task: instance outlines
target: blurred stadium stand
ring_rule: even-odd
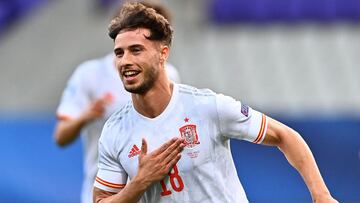
[[[10,25],[20,18],[23,17],[29,13],[47,2],[47,0],[1,0],[0,3],[0,37],[2,33],[2,32],[6,30],[9,25]]]
[[[342,0],[293,0],[289,1],[271,0],[169,0],[164,1],[173,11],[175,34],[173,50],[170,60],[179,67],[184,83],[200,87],[208,87],[216,91],[232,95],[253,107],[281,120],[301,133],[312,149],[321,171],[331,191],[342,202],[360,202],[360,68],[360,0]],[[0,38],[0,88],[2,95],[0,101],[0,135],[3,141],[0,151],[0,202],[78,202],[82,178],[81,147],[79,140],[73,145],[64,149],[57,148],[52,140],[52,132],[55,121],[54,113],[67,79],[76,66],[84,60],[100,56],[110,51],[113,43],[106,35],[107,17],[102,11],[95,10],[91,0],[34,1],[36,6],[29,6],[31,1],[0,1],[0,33],[7,33]],[[275,149],[233,140],[232,148],[239,175],[251,202],[310,202],[310,196],[300,178],[286,162],[280,152]],[[28,14],[21,16],[13,13],[25,6]],[[18,2],[19,7],[8,9],[9,2]],[[99,1],[102,6],[108,6],[110,0]],[[17,26],[7,26],[15,21]]]
[[[254,23],[280,21],[293,23],[299,21],[316,21],[326,23],[333,21],[339,21],[343,20],[348,21],[360,21],[360,2],[357,0],[349,0],[345,1],[341,0],[290,0],[286,1],[280,0],[212,0],[211,9],[210,13],[214,21],[221,23],[254,22]]]

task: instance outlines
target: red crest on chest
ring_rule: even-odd
[[[184,143],[186,147],[192,148],[198,144],[200,144],[196,128],[196,125],[190,124],[189,124],[180,128],[179,130],[182,138],[185,140]]]

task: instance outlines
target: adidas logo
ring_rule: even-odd
[[[139,148],[134,144],[132,148],[129,153],[128,157],[130,158],[136,156],[140,154],[141,150],[139,150]]]

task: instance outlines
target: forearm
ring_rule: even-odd
[[[81,129],[83,128],[87,121],[84,119],[80,117],[80,118],[69,120],[64,120],[60,121],[57,123],[55,132],[54,137],[58,145],[63,146],[65,146],[71,143],[77,138],[80,133]]]
[[[139,179],[135,177],[132,181],[131,181],[118,193],[112,195],[109,193],[102,191],[99,189],[94,188],[94,202],[97,203],[138,203],[141,198],[146,190],[150,185],[144,182],[143,179]]]
[[[300,173],[304,180],[309,190],[314,201],[316,200],[318,196],[325,195],[330,195],[330,194],[322,178],[314,158],[308,146],[298,133],[292,130],[293,129],[288,129],[285,136],[283,136],[282,141],[278,147],[284,154],[291,165]]]

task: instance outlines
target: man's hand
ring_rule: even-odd
[[[65,146],[73,142],[78,136],[81,130],[86,124],[94,119],[99,118],[103,116],[105,112],[105,106],[112,102],[113,99],[110,93],[108,93],[103,96],[103,97],[96,100],[88,106],[86,110],[79,116],[81,117],[76,118],[61,120],[57,121],[56,128],[54,133],[54,137],[56,141],[56,143],[60,146]]]
[[[105,94],[104,96],[92,102],[89,106],[83,113],[81,116],[82,119],[86,122],[88,122],[94,119],[103,117],[105,113],[105,107],[112,102],[112,98],[110,94]]]
[[[181,153],[184,147],[184,140],[180,138],[173,138],[162,145],[151,153],[147,153],[147,143],[145,139],[142,139],[141,151],[139,155],[139,160],[138,173],[120,192],[115,194],[102,190],[98,188],[94,187],[94,202],[99,202],[103,203],[107,202],[132,203],[138,202],[145,192],[152,184],[162,180],[179,160],[181,157]]]
[[[145,185],[149,186],[153,183],[162,180],[179,160],[181,157],[181,153],[184,147],[184,140],[179,138],[173,138],[165,143],[160,147],[152,152],[148,154],[147,151],[147,143],[145,139],[142,140],[141,152],[139,156],[139,164],[138,173],[136,177],[144,181]]]

